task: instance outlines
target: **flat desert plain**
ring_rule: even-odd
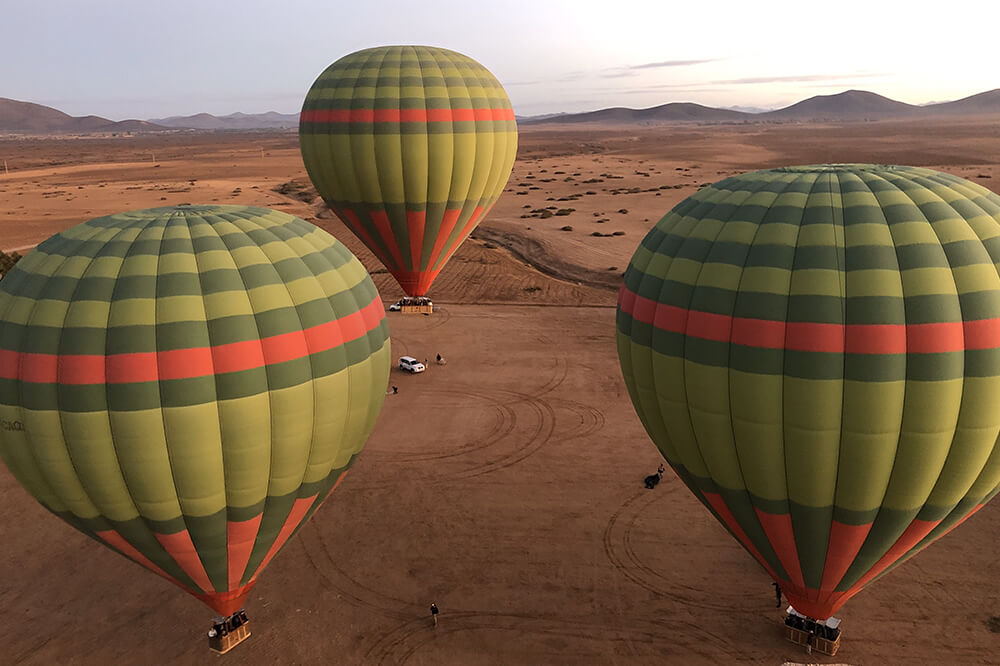
[[[430,292],[441,309],[432,316],[389,314],[394,354],[432,360],[427,373],[409,377],[394,368],[383,412],[361,458],[329,501],[270,564],[247,604],[254,636],[223,658],[208,652],[205,635],[213,613],[169,583],[95,544],[46,512],[0,466],[0,664],[212,663],[281,664],[689,664],[813,662],[955,664],[1000,662],[997,537],[1000,532],[1000,504],[989,505],[949,535],[850,601],[842,611],[844,637],[840,654],[831,660],[786,643],[769,578],[669,471],[655,491],[641,484],[662,459],[635,416],[620,375],[614,343],[614,293],[637,242],[662,215],[700,186],[737,172],[783,165],[828,162],[874,162],[929,166],[999,189],[1000,137],[995,119],[949,121],[624,127],[552,125],[521,128],[519,156],[507,190],[491,214],[445,268]],[[179,133],[166,135],[0,139],[9,174],[0,172],[0,249],[24,249],[79,221],[118,211],[183,203],[238,203],[283,209],[325,227],[350,247],[369,268],[387,304],[402,294],[377,260],[323,207],[309,186],[293,133]],[[428,608],[433,601],[441,610],[439,627],[432,628]]]

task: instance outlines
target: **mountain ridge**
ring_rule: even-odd
[[[780,109],[758,112],[729,108],[717,108],[689,102],[671,102],[648,108],[611,107],[580,113],[560,113],[518,118],[518,123],[525,126],[589,123],[617,125],[642,125],[682,122],[781,122],[878,120],[908,118],[952,117],[972,115],[1000,115],[1000,87],[957,100],[923,105],[907,104],[869,91],[851,90],[829,95],[817,95]],[[77,133],[138,132],[190,130],[212,131],[239,130],[294,129],[298,127],[298,114],[283,114],[272,111],[254,114],[238,112],[222,116],[205,113],[144,120],[113,121],[96,115],[73,117],[52,107],[0,97],[0,132]]]

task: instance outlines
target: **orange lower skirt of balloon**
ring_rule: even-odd
[[[435,278],[436,278],[440,270],[411,271],[401,270],[390,270],[393,276],[407,295],[411,297],[418,297],[425,296]]]
[[[851,598],[861,590],[859,586],[846,591],[797,589],[795,585],[787,581],[781,581],[780,584],[785,597],[794,609],[805,616],[819,620],[827,620]]]
[[[256,581],[254,580],[234,591],[205,593],[201,594],[195,594],[195,596],[215,611],[221,616],[228,617],[244,607],[247,598]]]

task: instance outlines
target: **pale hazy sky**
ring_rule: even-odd
[[[860,88],[913,104],[956,99],[1000,87],[1000,3],[995,0],[934,2],[916,0],[758,1],[584,0],[347,0],[0,0],[0,96],[50,105],[73,115],[95,114],[117,120],[208,113],[298,112],[308,87],[326,66],[346,54],[366,47],[390,44],[426,44],[457,50],[482,62],[504,84],[519,115],[590,110],[611,106],[640,108],[684,100],[712,106],[780,107],[814,95]]]

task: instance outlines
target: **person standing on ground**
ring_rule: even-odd
[[[780,608],[782,604],[782,591],[780,586],[776,581],[771,584],[775,587],[776,603],[776,608]]]
[[[394,385],[392,387],[392,393],[395,394],[393,395],[398,394],[398,387]]]
[[[430,612],[432,617],[433,625],[435,628],[438,623],[438,618],[439,610],[435,603],[432,603],[430,607]]]

